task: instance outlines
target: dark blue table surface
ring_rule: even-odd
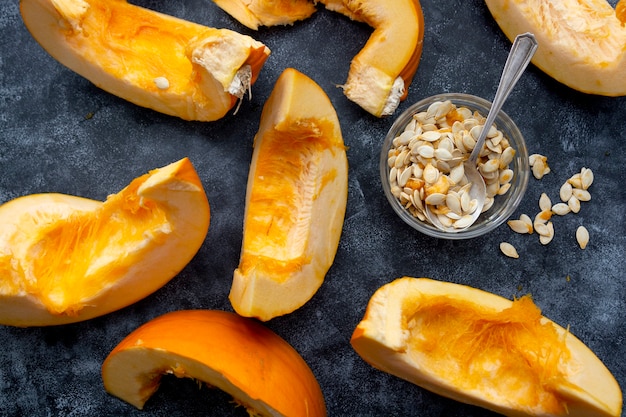
[[[349,158],[349,197],[343,233],[335,261],[318,293],[304,307],[289,315],[272,320],[266,325],[291,343],[309,364],[325,393],[329,416],[490,416],[494,414],[444,398],[369,367],[352,349],[348,341],[374,290],[400,276],[423,276],[470,285],[510,298],[530,293],[545,315],[564,326],[586,343],[612,372],[621,386],[626,387],[626,267],[625,181],[626,99],[585,95],[561,85],[531,65],[503,108],[519,125],[531,153],[546,154],[552,172],[540,181],[531,178],[526,195],[514,217],[524,213],[535,215],[542,191],[557,200],[559,185],[584,166],[593,169],[592,199],[577,213],[554,219],[556,237],[545,247],[536,236],[515,235],[505,224],[487,236],[465,241],[442,241],[409,230],[394,214],[383,196],[378,170],[380,144],[393,119],[376,119],[346,99],[337,85],[345,81],[350,61],[366,42],[371,29],[320,7],[312,18],[293,26],[249,31],[207,0],[141,1],[141,5],[205,25],[235,29],[266,43],[273,51],[253,90],[252,100],[244,100],[238,114],[210,123],[187,122],[136,106],[103,91],[53,60],[31,37],[20,18],[18,0],[7,0],[0,9],[0,203],[31,193],[58,192],[102,200],[145,172],[188,155],[199,172],[211,204],[212,218],[207,240],[194,260],[165,287],[136,304],[103,317],[76,324],[45,328],[0,327],[0,415],[39,416],[202,416],[247,415],[242,408],[235,409],[223,392],[198,387],[191,381],[165,377],[161,387],[141,412],[104,392],[100,374],[101,362],[120,340],[143,322],[169,311],[192,308],[232,310],[227,297],[240,252],[245,188],[254,137],[263,105],[282,69],[292,66],[314,79],[328,94],[339,115]],[[397,114],[418,99],[441,92],[465,92],[491,99],[510,45],[480,0],[423,1],[425,32],[423,56],[406,101],[400,105]],[[577,226],[583,224],[592,235],[586,251],[578,248],[574,235]],[[504,240],[514,243],[521,255],[519,259],[504,258],[497,245]]]

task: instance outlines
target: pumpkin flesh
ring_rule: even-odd
[[[511,40],[519,33],[532,32],[537,39],[539,46],[532,60],[535,65],[555,80],[581,92],[592,94],[611,96],[626,96],[626,30],[624,9],[626,1],[622,0],[617,4],[617,11],[605,0],[590,0],[583,2],[576,0],[553,1],[535,0],[530,1],[514,0],[504,2],[497,0],[486,0],[486,4],[495,20],[507,37]]]
[[[215,4],[217,5],[242,24],[251,29],[256,30],[261,26],[291,25],[300,20],[303,20],[311,16],[316,10],[314,3],[308,0],[214,0]]]
[[[380,288],[371,299],[364,318],[356,328],[351,341],[354,348],[362,358],[375,367],[447,397],[493,410],[508,416],[620,416],[622,401],[621,392],[614,378],[598,358],[579,340],[566,330],[544,317],[529,297],[511,301],[483,291],[461,285],[430,280],[404,277]]]
[[[204,241],[209,226],[210,210],[202,185],[190,161],[186,158],[135,179],[124,189],[103,202],[62,194],[37,194],[21,197],[0,206],[0,323],[19,326],[53,325],[85,320],[125,307],[155,291],[175,276],[194,256]]]
[[[346,83],[341,86],[347,98],[375,116],[381,117],[393,114],[401,101],[406,99],[409,87],[418,67],[422,51],[424,32],[424,17],[419,0],[368,0],[362,1],[340,0],[318,0],[328,9],[342,14],[353,20],[369,25],[373,31],[366,44],[352,60]],[[316,9],[307,9],[307,2],[294,1],[270,2],[263,1],[251,2],[244,0],[233,1],[225,0],[213,0],[241,23],[255,30],[261,24],[268,26],[288,23],[309,17]],[[260,4],[267,5],[256,15],[263,15],[262,24],[252,11],[252,6]],[[268,3],[273,6],[267,8]]]
[[[212,310],[185,310],[168,313],[146,323],[131,333],[115,347],[103,363],[102,374],[104,385],[107,392],[141,409],[158,388],[161,377],[166,374],[195,379],[222,390],[233,396],[236,402],[246,407],[251,415],[274,416],[299,416],[322,417],[326,415],[324,399],[317,380],[304,360],[285,340],[258,322],[227,312]]]
[[[265,45],[249,37],[230,30],[210,28],[133,5],[123,0],[108,1],[100,0],[22,0],[20,4],[23,19],[30,33],[53,58],[106,91],[138,105],[188,120],[212,121],[223,117],[235,104],[255,81],[270,52]]]
[[[346,83],[342,87],[346,97],[377,117],[387,116],[393,114],[399,103],[407,97],[409,86],[417,69],[422,51],[424,31],[424,21],[422,9],[418,0],[372,0],[356,2],[347,0],[319,0],[330,10],[336,11],[356,21],[364,22],[374,29],[365,46],[352,60]]]
[[[244,231],[240,263],[234,273],[230,296],[231,303],[239,314],[265,320],[294,311],[311,298],[321,285],[336,253],[342,229],[347,199],[347,159],[337,116],[327,96],[311,79],[293,69],[286,69],[279,78],[263,110],[259,130],[255,137],[253,154],[248,181],[244,219]]]

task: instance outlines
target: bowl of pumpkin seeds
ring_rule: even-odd
[[[394,122],[386,136],[381,149],[380,172],[383,189],[392,208],[404,222],[421,232],[434,237],[448,239],[464,239],[476,237],[494,230],[508,219],[518,207],[526,191],[530,174],[528,151],[522,134],[511,118],[505,112],[500,111],[489,131],[477,162],[478,170],[485,181],[487,197],[479,217],[470,227],[463,225],[464,221],[478,206],[468,193],[472,185],[465,176],[463,164],[468,158],[484,125],[491,103],[484,99],[473,95],[460,93],[444,93],[425,98],[407,108]],[[433,225],[426,216],[426,205],[443,224],[450,227],[450,231],[443,231]]]

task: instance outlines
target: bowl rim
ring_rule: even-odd
[[[521,164],[526,167],[521,172],[515,171],[513,181],[520,176],[516,192],[509,203],[500,216],[494,217],[496,213],[489,215],[489,211],[482,213],[479,219],[487,214],[487,223],[475,224],[464,230],[456,232],[444,232],[432,225],[421,221],[413,216],[401,205],[399,200],[391,193],[388,177],[389,173],[387,161],[387,155],[392,140],[396,137],[399,130],[404,128],[412,116],[420,109],[425,109],[429,105],[437,101],[449,100],[458,106],[460,104],[479,111],[484,118],[491,106],[491,102],[481,97],[465,93],[440,93],[422,99],[411,105],[398,116],[388,131],[382,143],[379,164],[381,184],[388,201],[395,213],[407,224],[416,230],[432,237],[453,240],[469,239],[481,236],[497,228],[509,218],[517,208],[525,194],[529,182],[530,170],[528,163],[528,151],[525,139],[520,130],[510,116],[501,109],[494,122],[501,130],[503,125],[507,128],[509,141],[511,136],[517,136],[521,141],[522,147],[515,146],[516,153],[515,159],[525,160],[527,164]]]

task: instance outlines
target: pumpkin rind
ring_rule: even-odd
[[[213,310],[184,310],[165,314],[144,324],[130,334],[116,346],[103,363],[102,374],[105,390],[140,409],[158,388],[160,378],[165,374],[173,374],[179,377],[187,377],[207,383],[228,393],[239,403],[263,416],[324,417],[326,413],[324,398],[316,378],[302,357],[283,339],[260,323],[229,312]]]
[[[162,168],[156,169],[132,181],[127,187],[103,202],[62,194],[34,194],[21,197],[0,206],[0,324],[19,326],[47,326],[82,321],[108,313],[129,305],[145,297],[163,286],[183,269],[195,255],[203,243],[209,227],[210,213],[209,204],[200,180],[191,162],[185,158]]]
[[[308,301],[322,284],[326,274],[334,260],[342,230],[347,200],[347,180],[348,164],[338,118],[332,104],[325,93],[312,79],[289,67],[282,73],[264,107],[259,128],[254,140],[254,147],[247,185],[243,238],[240,262],[233,275],[233,281],[229,297],[235,311],[242,315],[266,320],[292,312]]]
[[[222,9],[242,24],[251,29],[256,30],[261,26],[291,25],[300,20],[303,20],[311,16],[316,10],[314,3],[308,0],[212,0]]]
[[[499,0],[485,0],[493,17],[506,36],[512,41],[518,33],[531,32],[535,35],[539,45],[532,62],[549,76],[573,89],[586,93],[609,96],[626,96],[626,29],[622,9],[626,3],[622,1],[617,4],[618,12],[605,0],[590,0],[583,3],[576,0],[512,0],[503,2]]]
[[[211,121],[223,118],[247,90],[246,84],[253,85],[270,52],[266,46],[250,37],[230,30],[210,28],[130,4],[123,0],[21,0],[20,7],[23,20],[31,34],[49,54],[59,62],[106,91],[138,105],[187,120]]]
[[[615,417],[621,415],[622,399],[621,390],[612,374],[590,349],[568,331],[542,316],[529,298],[513,302],[497,295],[462,285],[422,278],[403,277],[381,287],[370,299],[363,319],[356,328],[351,339],[352,346],[363,359],[374,367],[449,398],[490,409],[508,416],[538,416]]]

